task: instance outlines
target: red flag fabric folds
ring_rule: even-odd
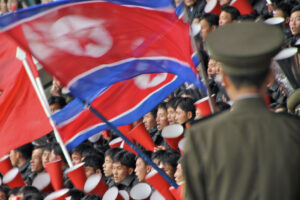
[[[37,139],[45,135],[51,131],[51,127],[28,77],[21,61],[16,58],[16,44],[12,41],[7,36],[2,34],[0,37],[0,111],[0,157],[7,153],[11,150]]]

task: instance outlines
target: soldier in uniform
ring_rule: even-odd
[[[291,112],[292,113],[300,116],[300,88],[299,88],[293,92],[288,98],[287,101],[287,105],[289,112]]]
[[[261,23],[247,22],[229,24],[211,33],[207,38],[206,46],[211,57],[222,63],[222,82],[233,104],[231,109],[204,119],[192,125],[186,136],[185,150],[183,164],[186,187],[185,188],[186,200],[205,200],[210,199],[236,200],[259,199],[263,200],[300,199],[300,117],[293,115],[271,112],[266,106],[263,99],[267,88],[266,84],[270,76],[270,63],[273,57],[281,48],[283,41],[283,34],[279,28]]]

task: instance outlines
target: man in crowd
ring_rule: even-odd
[[[202,40],[205,41],[209,33],[213,31],[218,27],[219,21],[219,16],[214,14],[209,13],[204,13],[200,19],[200,24],[201,28],[200,33],[201,31]]]
[[[273,56],[281,49],[283,42],[283,35],[280,27],[270,26],[262,23],[246,22],[242,23],[232,23],[216,30],[208,36],[206,46],[211,57],[222,63],[222,80],[225,88],[233,104],[231,109],[204,119],[191,126],[190,130],[186,135],[185,151],[183,167],[186,183],[186,200],[195,199],[233,199],[266,199],[291,199],[300,199],[300,175],[299,171],[300,165],[300,118],[293,115],[274,113],[268,109],[263,99],[267,89],[267,84],[271,76],[270,64]]]
[[[85,168],[85,173],[87,177],[88,177],[94,174],[102,174],[103,170],[102,165],[103,167],[104,161],[103,157],[99,155],[99,156],[94,155],[92,156],[88,156],[83,160]]]
[[[240,15],[240,12],[235,7],[231,6],[224,5],[226,6],[222,6],[220,15],[219,20],[219,26],[223,26],[227,24],[231,23],[236,20],[237,20]]]
[[[145,180],[146,175],[151,171],[152,167],[151,165],[150,165],[146,162],[140,157],[137,157],[136,162],[136,164],[135,173],[139,182],[144,182]],[[150,151],[144,151],[144,154],[147,155],[148,158],[151,158],[152,152]]]
[[[103,170],[106,180],[106,185],[107,183],[108,187],[112,187],[114,185],[113,174],[112,169],[113,171],[113,158],[116,154],[122,150],[121,148],[111,148],[107,150],[106,150],[104,159]]]
[[[38,174],[44,171],[43,162],[42,164],[43,147],[41,146],[35,146],[33,151],[32,152],[31,161],[30,159],[31,168],[31,172],[32,172],[30,176],[28,176],[32,179],[30,180],[33,181],[37,174]]]
[[[12,165],[13,166],[19,168],[19,170],[22,176],[26,183],[30,185],[31,184],[31,180],[29,177],[29,176],[31,173],[30,161],[33,148],[33,145],[30,143],[28,143],[14,150],[10,151],[10,158]]]
[[[130,193],[131,188],[138,182],[134,173],[135,165],[136,161],[135,160],[135,155],[132,153],[125,150],[123,150],[119,152],[113,157],[113,168],[112,173],[113,171],[113,177],[115,184],[115,186],[117,186],[119,190],[125,190]]]

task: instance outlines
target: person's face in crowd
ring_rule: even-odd
[[[19,198],[16,198],[22,200],[24,196],[24,193],[18,193],[17,196]]]
[[[273,3],[269,4],[271,3],[267,3],[266,5],[268,9],[268,13],[271,14],[272,14],[272,13],[274,9],[275,4]]]
[[[127,168],[126,166],[121,164],[121,162],[114,162],[113,165],[113,170],[112,168],[114,182],[116,183],[120,183],[128,176],[133,172],[133,169],[131,168]]]
[[[210,25],[207,21],[206,19],[202,19],[200,22],[201,30],[200,30],[203,41],[205,41],[209,33],[215,29],[215,26],[210,26]]]
[[[50,109],[52,113],[54,113],[62,108],[61,107],[58,103],[54,103],[50,105]]]
[[[157,158],[155,158],[151,161],[154,163],[159,166],[160,164],[160,160]]]
[[[280,9],[275,9],[273,12],[273,17],[280,17],[285,18],[285,19],[284,23],[286,24],[289,23],[289,17],[286,17],[286,19],[282,10]]]
[[[170,125],[175,124],[176,120],[175,121],[176,112],[174,108],[172,107],[168,107],[167,110],[167,116],[168,122]]]
[[[139,182],[143,182],[144,181],[147,174],[148,172],[149,174],[150,169],[149,171],[149,167],[146,167],[149,165],[146,165],[142,158],[137,158],[136,163],[135,173],[139,181]]]
[[[174,169],[173,168],[170,164],[166,163],[161,164],[163,165],[163,169],[166,174],[172,179],[174,179]]]
[[[101,170],[99,169],[95,170],[93,167],[89,166],[85,166],[85,173],[87,178],[90,176],[94,174],[101,174]]]
[[[185,123],[188,120],[192,117],[192,113],[191,112],[187,112],[183,110],[178,106],[176,109],[176,115],[175,117],[176,123],[181,124]]]
[[[224,11],[222,11],[219,18],[219,26],[223,26],[232,22],[232,19],[230,14]]]
[[[232,0],[219,0],[219,2],[220,6],[229,5],[231,1]]]
[[[105,160],[103,166],[103,171],[105,176],[107,177],[111,177],[113,174],[112,170],[113,168],[113,161],[111,157],[109,156],[105,156]]]
[[[290,21],[289,24],[292,35],[296,35],[300,34],[300,11],[295,11],[297,12],[293,12],[290,17]]]
[[[17,167],[17,166],[18,162],[17,164],[18,160],[18,152],[14,150],[11,150],[10,153],[10,159],[12,166]]]
[[[199,25],[200,23],[200,18],[195,17],[192,21],[192,25],[195,24]]]
[[[61,159],[61,157],[56,155],[54,152],[54,150],[51,150],[50,157],[49,158],[49,162],[53,162]]]
[[[176,183],[179,184],[183,182],[184,181],[182,167],[180,163],[178,163],[176,170],[174,175]]]
[[[216,72],[216,61],[214,59],[210,59],[208,63],[207,73],[209,78],[212,79],[212,74],[213,76]]]
[[[156,125],[156,121],[154,117],[150,111],[149,114],[148,112],[145,116],[144,114],[143,121],[144,125],[147,130],[148,130]]]
[[[6,195],[3,191],[0,191],[0,200],[7,200]]]
[[[221,63],[214,60],[215,59],[210,59],[208,63],[208,67],[207,72],[209,78],[212,79],[213,77],[213,75],[220,74],[221,70]]]
[[[197,0],[184,0],[184,2],[185,6],[189,7],[194,5],[195,4]]]
[[[284,18],[284,12],[283,14],[282,10],[278,9],[275,9],[273,12],[273,17],[280,17]]]
[[[200,109],[196,108],[195,115],[195,120],[199,119],[203,116],[201,116],[201,112]]]
[[[39,149],[34,149],[32,153],[32,157],[30,162],[31,166],[31,171],[34,172],[38,173],[42,171],[43,171],[44,167],[43,166],[42,160],[43,150],[42,148],[37,148]]]
[[[0,10],[3,15],[5,13],[8,12],[8,8],[6,3],[5,0],[1,0],[0,5]]]
[[[73,165],[77,165],[77,164],[81,163],[82,159],[82,157],[80,153],[76,152],[73,152],[75,153],[72,153],[71,157]]]
[[[157,124],[157,128],[159,131],[163,129],[164,127],[168,125],[167,112],[165,109],[161,108],[159,108],[157,112],[157,116],[156,120]]]
[[[8,200],[15,200],[17,197],[17,195],[12,194],[10,195],[9,196]]]
[[[44,150],[42,156],[42,164],[45,169],[45,166],[49,161],[50,156],[51,152],[50,150]]]

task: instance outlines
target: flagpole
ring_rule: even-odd
[[[91,112],[108,125],[108,126],[113,132],[124,140],[131,148],[137,152],[140,157],[154,168],[169,184],[175,188],[178,188],[178,186],[174,180],[173,180],[164,172],[154,163],[153,163],[151,159],[146,155],[135,145],[125,136],[111,123],[102,115],[94,108],[87,102],[81,99],[80,99],[89,109]]]
[[[40,79],[37,79],[37,82],[35,81],[34,76],[26,59],[26,52],[24,51],[19,47],[17,47],[17,51],[16,56],[19,60],[21,60],[28,75],[33,86],[41,104],[49,120],[51,126],[52,126],[55,137],[60,146],[65,157],[68,165],[70,168],[73,167],[73,166],[70,155],[69,154],[64,144],[56,127],[54,122],[51,117],[51,113],[49,105],[41,83]],[[40,87],[39,85],[40,83]]]
[[[206,86],[208,99],[209,105],[212,112],[213,113],[215,113],[215,109],[211,96],[211,91],[209,87],[207,73],[206,75],[204,64],[203,65],[204,60],[202,55],[199,51],[196,45],[196,43],[193,35],[191,35],[191,41],[192,45],[196,51],[197,54],[200,60],[200,62],[198,66],[201,66],[199,67],[200,69],[201,77],[202,77]],[[184,11],[184,20],[187,21],[187,9],[185,6]],[[192,32],[191,30],[190,32]],[[190,27],[191,29],[191,26]]]

